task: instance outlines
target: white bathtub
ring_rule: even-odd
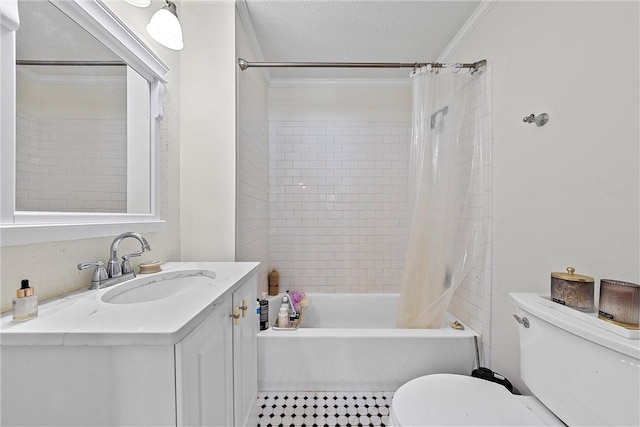
[[[467,327],[462,331],[451,328],[449,324],[456,319],[449,314],[441,329],[399,329],[395,328],[399,294],[308,294],[309,306],[304,309],[302,327],[295,331],[281,331],[270,329],[258,332],[258,390],[263,391],[394,391],[400,386],[411,379],[431,373],[456,373],[469,375],[474,367],[475,354],[473,342],[474,331]],[[269,322],[273,325],[280,303],[280,297],[271,297]]]

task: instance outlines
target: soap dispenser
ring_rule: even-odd
[[[21,288],[16,291],[16,298],[13,299],[13,319],[16,323],[34,318],[38,315],[38,306],[37,295],[35,295],[33,288],[29,286],[29,281],[25,279],[21,281]]]

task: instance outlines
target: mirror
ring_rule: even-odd
[[[148,167],[129,173],[134,165],[148,164],[149,115],[148,82],[105,46],[48,1],[18,1],[21,24],[16,34],[16,179],[15,210],[20,211],[134,213],[149,213],[151,208],[149,191],[150,171]],[[145,144],[145,150],[131,149],[133,144]],[[144,109],[129,112],[129,103]],[[141,116],[142,120],[129,120],[131,113]]]
[[[162,230],[166,226],[159,213],[159,145],[160,125],[163,115],[162,102],[167,65],[101,0],[16,0],[0,2],[0,44],[2,51],[0,58],[0,136],[0,245],[5,246],[115,235],[133,229],[141,233]]]

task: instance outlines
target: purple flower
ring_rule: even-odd
[[[307,305],[307,301],[305,293],[301,291],[295,290],[291,290],[293,291],[289,291],[289,297],[292,303],[295,310],[298,311]]]

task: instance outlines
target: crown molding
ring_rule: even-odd
[[[475,10],[438,58],[437,62],[448,62],[450,57],[458,48],[471,34],[476,27],[496,4],[498,0],[482,0],[482,1]],[[468,61],[484,59],[482,58],[475,58],[477,59],[470,58]]]
[[[165,76],[169,69],[168,65],[141,39],[101,0],[49,0],[53,5],[83,28],[90,34],[99,40],[117,56],[134,69],[147,80],[151,82],[157,78],[166,83]]]
[[[411,87],[411,82],[409,78],[404,79],[398,78],[308,78],[272,78],[269,84],[269,88],[313,87],[327,88],[328,87]]]

